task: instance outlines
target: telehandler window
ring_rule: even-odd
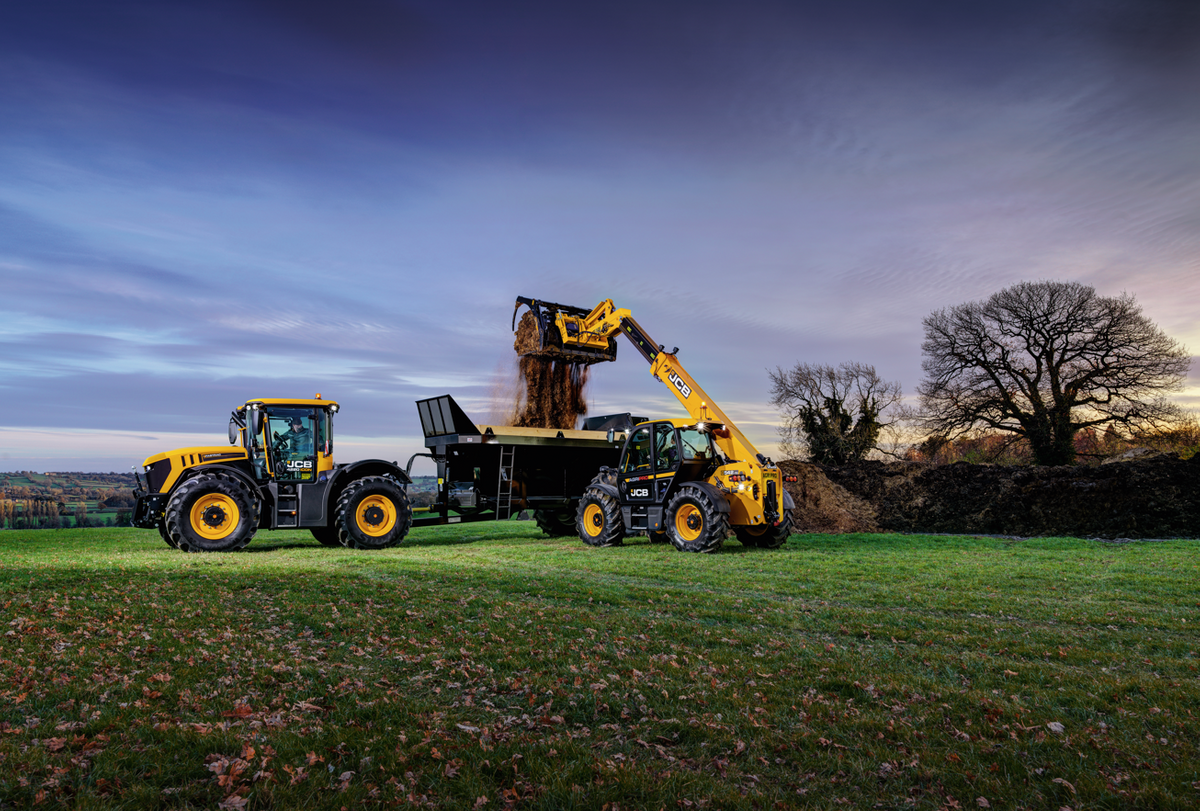
[[[655,426],[655,450],[656,468],[661,471],[674,469],[679,458],[674,426],[669,423],[660,423]]]
[[[651,462],[651,431],[650,426],[645,426],[636,430],[627,443],[624,461],[622,467],[622,472],[629,473],[640,470],[649,470]]]

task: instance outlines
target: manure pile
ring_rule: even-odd
[[[588,378],[588,364],[557,358],[523,354],[541,349],[536,320],[532,313],[526,312],[522,316],[517,329],[513,348],[520,355],[517,371],[518,380],[510,411],[509,424],[515,427],[574,429],[579,418],[587,412],[587,404],[584,392]]]

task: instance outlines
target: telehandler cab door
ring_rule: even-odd
[[[626,443],[620,467],[620,488],[623,503],[631,505],[660,505],[668,494],[675,474],[679,467],[679,457],[676,430],[670,422],[638,425]]]

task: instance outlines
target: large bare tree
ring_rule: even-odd
[[[846,361],[838,366],[799,363],[787,370],[779,368],[769,373],[772,381],[772,404],[780,408],[782,415],[780,450],[784,455],[796,457],[808,454],[816,463],[841,464],[862,459],[880,444],[881,432],[892,426],[887,414],[902,400],[901,384],[882,380],[872,365]]]
[[[1088,286],[1072,282],[1025,282],[1003,289],[982,302],[971,302],[934,312],[924,319],[923,367],[927,376],[918,389],[924,428],[951,437],[982,428],[1011,433],[1028,441],[1037,465],[1072,464],[1075,460],[1074,435],[1083,428],[1119,424],[1133,431],[1158,428],[1180,417],[1180,409],[1164,397],[1166,392],[1179,389],[1190,362],[1186,350],[1143,315],[1133,296],[1104,297]]]

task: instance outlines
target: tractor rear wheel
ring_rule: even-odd
[[[720,549],[728,532],[728,518],[704,491],[694,487],[683,487],[671,498],[666,511],[667,537],[678,551],[711,553]]]
[[[740,526],[733,529],[737,538],[744,546],[768,549],[777,549],[785,543],[793,530],[793,518],[791,510],[784,510],[777,525]]]
[[[577,511],[576,528],[579,536],[586,544],[596,547],[611,547],[621,545],[625,532],[619,502],[614,496],[599,487],[589,486],[582,497]]]
[[[249,542],[257,530],[259,518],[259,506],[257,497],[250,487],[236,476],[219,472],[210,472],[197,475],[181,484],[169,500],[164,521],[167,542],[186,552],[226,552],[241,549]]]
[[[336,526],[340,545],[357,549],[382,549],[401,543],[411,526],[412,512],[407,496],[401,486],[392,478],[385,476],[367,476],[349,484],[338,499]]]
[[[549,537],[558,537],[574,535],[576,531],[575,513],[567,509],[563,510],[536,510],[533,515],[539,529]]]
[[[328,547],[340,547],[341,543],[338,536],[338,531],[336,526],[312,527],[311,532],[315,539],[322,545]]]

